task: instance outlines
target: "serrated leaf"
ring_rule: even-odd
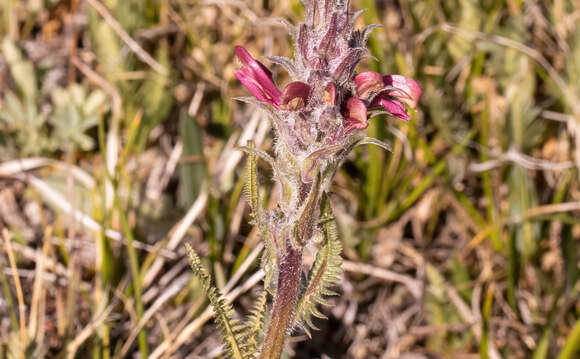
[[[307,282],[306,288],[301,295],[296,308],[295,325],[303,328],[308,335],[310,335],[308,328],[317,329],[312,322],[312,315],[321,318],[326,318],[316,307],[316,304],[330,305],[330,303],[323,299],[323,295],[335,293],[330,289],[342,275],[342,259],[341,255],[342,249],[342,245],[338,236],[337,228],[327,196],[323,194],[322,205],[322,218],[328,219],[322,224],[322,228],[324,236],[324,245],[318,252]]]
[[[271,235],[267,225],[264,219],[261,204],[259,193],[259,184],[257,170],[257,161],[258,155],[270,163],[274,167],[274,162],[269,155],[262,151],[256,149],[253,141],[248,141],[247,146],[241,147],[248,155],[246,166],[245,181],[244,191],[248,202],[252,211],[252,218],[257,227],[264,242],[266,250],[262,258],[262,267],[266,274],[264,282],[264,286],[268,292],[273,292],[274,289],[271,287],[276,271],[278,254],[279,250]]]
[[[247,320],[240,329],[243,346],[245,353],[249,358],[257,354],[261,341],[260,337],[263,331],[266,309],[268,292],[264,289],[251,309]]]
[[[245,359],[244,352],[240,344],[240,332],[233,329],[237,327],[238,321],[233,318],[233,309],[231,305],[226,303],[220,291],[213,285],[208,272],[203,266],[200,259],[197,254],[190,245],[186,243],[186,252],[189,259],[190,265],[195,274],[199,279],[204,289],[214,311],[217,322],[221,330],[224,341],[229,350],[229,355],[236,359]]]

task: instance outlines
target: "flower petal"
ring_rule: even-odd
[[[417,104],[422,93],[422,89],[420,85],[414,80],[401,75],[387,75],[383,77],[383,81],[385,86],[392,87],[384,93],[396,98],[408,104],[412,108],[416,108]]]
[[[378,104],[391,114],[405,121],[409,121],[410,118],[406,111],[405,105],[399,101],[383,97],[378,99]]]
[[[244,47],[240,46],[235,46],[235,51],[238,58],[242,63],[245,66],[252,68],[252,70],[258,73],[262,72],[270,79],[272,78],[272,74],[270,70],[265,67],[262,63],[258,61],[254,58],[252,56]]]
[[[277,107],[280,103],[280,92],[272,80],[272,73],[262,64],[253,58],[246,49],[240,46],[236,46],[235,49],[236,54],[244,66],[239,70],[234,72],[235,76],[248,88],[257,99],[267,102]]]
[[[267,102],[273,105],[278,106],[276,100],[266,93],[262,85],[256,80],[251,71],[247,68],[243,68],[233,73],[241,83],[248,88],[248,89],[258,100],[262,101]]]
[[[347,100],[346,104],[345,115],[345,129],[347,133],[355,130],[359,130],[364,129],[368,127],[367,114],[367,110],[366,106],[363,101],[357,98],[352,97]]]
[[[354,80],[357,90],[357,94],[359,98],[367,100],[371,94],[380,91],[383,87],[383,79],[382,75],[376,72],[372,71],[368,71],[357,74],[354,78]]]
[[[307,104],[310,91],[310,87],[306,84],[302,82],[297,81],[291,83],[286,86],[281,95],[280,108],[284,110],[298,110],[303,108]]]

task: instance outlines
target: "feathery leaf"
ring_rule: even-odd
[[[243,325],[241,332],[242,343],[244,350],[249,354],[248,358],[251,358],[257,355],[262,338],[260,337],[263,331],[264,323],[264,314],[266,313],[267,297],[268,292],[263,289],[260,295],[252,307],[246,321]]]
[[[259,231],[260,235],[264,241],[266,250],[262,258],[262,267],[266,273],[264,285],[266,289],[270,291],[270,288],[277,264],[278,249],[275,242],[272,237],[263,215],[259,193],[259,186],[257,170],[257,160],[259,156],[267,161],[273,167],[275,172],[274,160],[266,153],[255,148],[255,143],[251,140],[247,142],[247,146],[240,148],[245,151],[248,155],[246,170],[245,186],[244,190],[252,211],[253,220]]]
[[[316,329],[312,321],[312,316],[322,318],[326,317],[316,308],[316,304],[331,305],[322,297],[325,295],[337,295],[330,288],[335,282],[339,280],[342,274],[342,259],[341,255],[342,249],[342,245],[338,237],[336,224],[333,218],[332,210],[326,195],[324,195],[322,201],[322,218],[325,219],[321,225],[324,233],[325,241],[324,245],[317,253],[316,259],[310,272],[307,285],[298,302],[296,310],[295,322],[294,326],[300,326],[310,336],[309,328]]]
[[[229,350],[229,355],[235,359],[244,359],[249,358],[240,344],[242,338],[237,320],[233,318],[233,307],[225,301],[219,290],[213,285],[209,274],[203,266],[199,257],[190,245],[186,243],[186,251],[189,258],[190,265],[195,274],[199,279],[212,306],[218,324],[222,332],[225,343]]]

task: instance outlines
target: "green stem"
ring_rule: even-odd
[[[136,251],[133,245],[134,237],[126,216],[121,207],[121,205],[117,195],[115,195],[114,204],[118,213],[123,231],[127,241],[126,243],[129,256],[130,267],[133,280],[133,288],[134,292],[137,318],[138,323],[141,320],[144,310],[141,294],[142,294],[142,286],[138,260]],[[138,338],[138,344],[140,353],[142,358],[147,358],[148,354],[148,350],[146,334],[143,328],[139,331]]]
[[[577,358],[576,353],[577,355],[580,348],[580,319],[576,321],[576,322],[572,330],[568,336],[564,345],[557,359],[571,359],[575,357]]]

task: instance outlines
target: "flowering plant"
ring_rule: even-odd
[[[371,143],[388,148],[384,143],[363,135],[370,116],[383,113],[408,121],[406,106],[416,107],[422,89],[416,81],[400,75],[383,75],[371,71],[356,73],[357,64],[369,55],[365,45],[369,34],[377,25],[368,26],[360,30],[355,30],[354,23],[362,11],[351,14],[345,1],[337,0],[305,1],[306,21],[295,27],[289,26],[296,45],[293,59],[271,56],[269,60],[284,67],[293,80],[280,91],[275,83],[269,70],[243,47],[237,45],[235,52],[242,65],[235,75],[254,96],[243,100],[257,105],[268,113],[273,122],[275,138],[274,156],[258,150],[250,143],[244,149],[249,155],[246,188],[254,220],[266,245],[263,263],[266,272],[265,287],[275,296],[265,335],[260,347],[254,337],[252,346],[244,346],[240,341],[246,340],[252,335],[237,333],[229,322],[222,323],[232,355],[239,352],[241,357],[280,358],[286,337],[294,327],[313,328],[311,316],[325,317],[316,308],[317,303],[328,304],[322,296],[334,294],[329,288],[341,275],[341,246],[326,195],[334,175],[345,156],[358,144]],[[273,168],[276,180],[280,182],[282,191],[278,206],[269,212],[261,208],[258,192],[256,162],[258,157],[267,161]],[[303,250],[312,241],[323,242],[304,286],[301,281]],[[255,324],[241,327],[259,327]],[[260,305],[265,306],[265,299]]]

